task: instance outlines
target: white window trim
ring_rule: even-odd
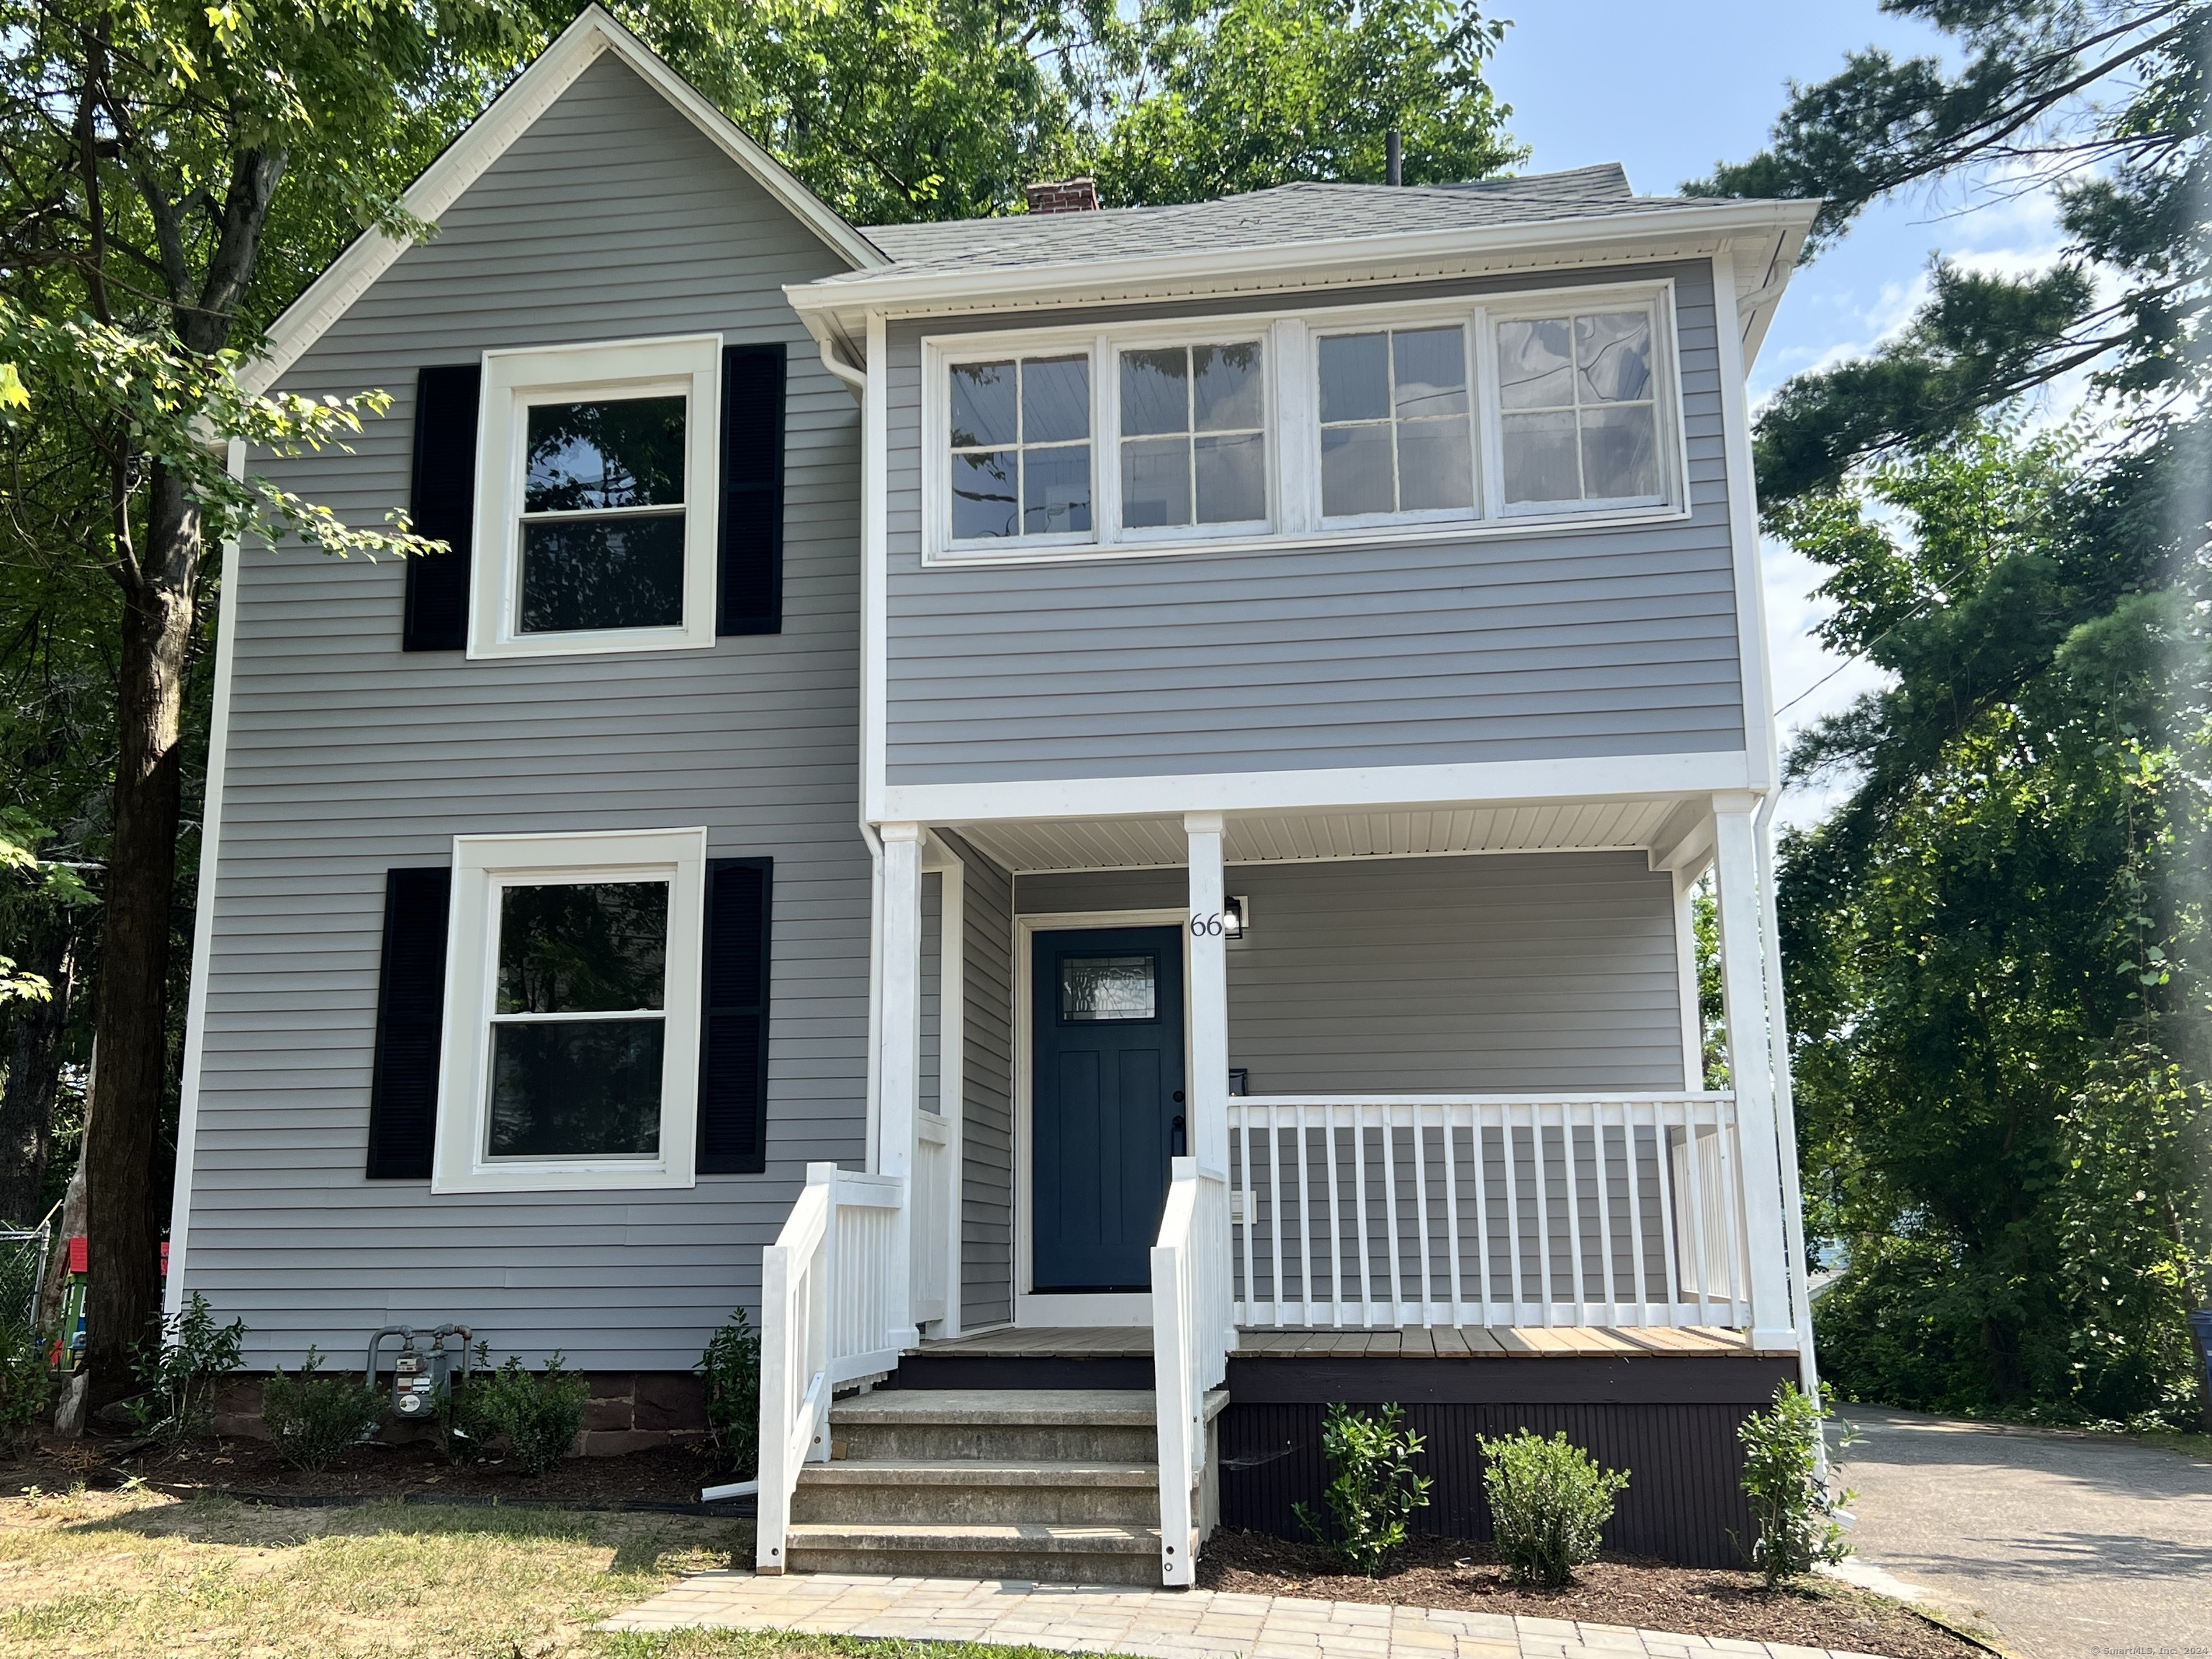
[[[927,337],[922,343],[921,489],[923,565],[968,568],[1011,562],[1057,562],[1206,552],[1280,551],[1361,544],[1517,537],[1686,520],[1690,509],[1674,280],[1670,277],[1617,283],[1558,285],[1450,301],[1396,301],[1097,328],[1017,330]],[[1504,505],[1494,330],[1499,319],[1638,306],[1651,311],[1659,452],[1664,495],[1657,502]],[[1473,344],[1475,494],[1474,508],[1322,520],[1317,379],[1321,336],[1452,324],[1464,326]],[[1120,525],[1118,388],[1112,354],[1122,349],[1239,340],[1263,341],[1263,389],[1267,420],[1269,521],[1262,529],[1246,525],[1125,531]],[[952,363],[1087,350],[1092,361],[1094,532],[1079,539],[1066,535],[954,542],[950,534],[949,466],[945,460]]]
[[[714,644],[719,498],[721,336],[718,334],[485,351],[477,472],[468,655],[472,658],[520,657],[708,647]],[[615,393],[638,395],[686,395],[684,621],[677,626],[523,634],[518,630],[526,422],[531,404]]]
[[[698,829],[455,837],[433,1194],[692,1188],[695,1184],[707,831]],[[622,880],[666,880],[671,887],[663,999],[665,1026],[659,1157],[650,1159],[488,1159],[484,1155],[489,1090],[490,1015],[496,1003],[498,892],[509,884],[549,884]]]

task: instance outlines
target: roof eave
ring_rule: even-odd
[[[1371,236],[1329,238],[1273,246],[1018,266],[928,270],[786,286],[787,297],[812,328],[817,318],[852,328],[872,311],[893,313],[935,308],[986,310],[1005,306],[1091,304],[1138,289],[1165,297],[1290,279],[1389,280],[1393,268],[1459,257],[1479,258],[1509,254],[1586,255],[1615,246],[1631,256],[1639,248],[1762,232],[1801,242],[1819,204],[1789,201],[1718,200],[1680,207],[1554,221]]]

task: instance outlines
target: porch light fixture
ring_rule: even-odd
[[[1249,899],[1243,896],[1231,896],[1225,898],[1223,916],[1223,937],[1227,939],[1240,939],[1245,935],[1249,926]]]

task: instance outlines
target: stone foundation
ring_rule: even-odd
[[[590,1386],[576,1452],[586,1456],[614,1455],[702,1438],[707,1431],[703,1381],[686,1372],[583,1372]],[[228,1437],[263,1439],[269,1437],[262,1419],[262,1376],[252,1376],[239,1378],[217,1399],[214,1432]],[[386,1420],[379,1437],[390,1443],[406,1443],[426,1437],[433,1431],[428,1424]]]

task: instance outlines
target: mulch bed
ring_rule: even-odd
[[[241,1438],[206,1439],[190,1443],[173,1454],[157,1449],[131,1450],[131,1443],[91,1434],[75,1441],[49,1440],[12,1465],[0,1465],[0,1492],[15,1492],[33,1485],[53,1492],[81,1481],[93,1488],[113,1488],[134,1475],[155,1489],[181,1497],[212,1491],[296,1502],[316,1497],[371,1499],[395,1498],[618,1507],[634,1504],[696,1504],[702,1487],[732,1478],[717,1473],[703,1447],[669,1446],[615,1456],[568,1458],[535,1479],[495,1459],[465,1467],[447,1463],[428,1441],[405,1444],[368,1444],[349,1449],[321,1472],[308,1475],[283,1465],[267,1442]]]
[[[1378,1579],[1344,1575],[1331,1553],[1317,1546],[1223,1528],[1206,1544],[1197,1569],[1200,1586],[1219,1591],[1452,1609],[1589,1622],[1735,1639],[1780,1643],[1908,1659],[1984,1659],[1991,1651],[1887,1599],[1831,1580],[1817,1580],[1802,1588],[1770,1591],[1754,1572],[1680,1567],[1650,1559],[1609,1558],[1577,1570],[1577,1583],[1557,1591],[1511,1585],[1490,1546],[1444,1539],[1419,1539],[1401,1552],[1395,1569]]]

